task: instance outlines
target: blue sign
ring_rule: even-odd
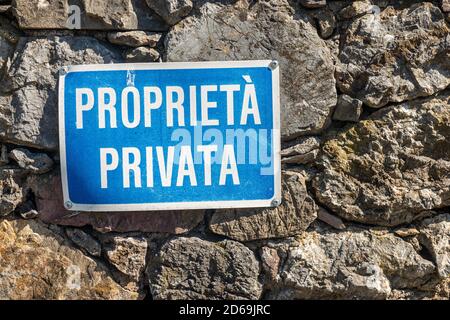
[[[276,206],[281,202],[280,153],[279,69],[276,61],[252,61],[132,64],[91,65],[65,67],[60,71],[59,94],[59,123],[61,167],[64,201],[67,209],[81,211],[118,211],[261,207]]]

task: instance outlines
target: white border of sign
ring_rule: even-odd
[[[96,65],[80,65],[63,67],[60,71],[59,82],[59,126],[60,160],[61,173],[64,202],[66,209],[74,211],[105,212],[144,211],[184,210],[199,209],[246,208],[269,207],[278,206],[281,202],[281,168],[280,147],[281,143],[280,126],[280,114],[279,67],[277,62],[273,60],[248,60],[246,61],[225,61],[203,62],[181,62],[147,63],[118,64]],[[236,68],[241,67],[268,67],[272,72],[273,121],[274,127],[273,141],[274,161],[274,184],[275,188],[274,197],[270,199],[254,200],[210,201],[188,202],[148,203],[142,204],[86,204],[74,203],[70,200],[69,195],[66,165],[66,155],[64,109],[65,76],[71,72],[125,70],[158,70],[181,69]]]

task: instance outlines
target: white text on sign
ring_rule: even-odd
[[[223,108],[227,115],[226,125],[230,126],[235,125],[234,115],[236,106],[240,108],[240,114],[239,125],[247,125],[251,120],[253,125],[261,125],[261,120],[255,86],[249,77],[243,76],[247,84],[189,86],[187,93],[180,86],[169,86],[162,88],[155,86],[145,86],[141,92],[136,87],[128,86],[118,93],[114,89],[109,87],[99,88],[95,91],[89,88],[76,88],[76,129],[84,129],[84,119],[91,114],[97,118],[99,129],[112,128],[118,128],[118,120],[122,122],[123,127],[131,129],[141,126],[152,128],[152,118],[156,117],[160,118],[162,114],[156,112],[164,112],[167,127],[180,126],[220,126],[219,120],[213,118],[210,114],[211,109]],[[122,170],[123,188],[133,187],[138,188],[147,187],[151,189],[154,185],[154,170],[158,170],[161,179],[160,184],[164,187],[171,187],[175,154],[175,148],[170,146],[166,150],[161,146],[147,146],[143,155],[139,148],[130,146],[118,150],[114,148],[99,148],[100,162],[101,188],[108,189],[108,173],[118,170]],[[193,158],[193,149],[189,146],[182,146],[177,156],[179,160],[175,186],[183,186],[186,179],[192,187],[198,185]],[[228,175],[235,186],[240,183],[235,153],[232,145],[223,145],[218,185],[225,185]],[[204,172],[203,184],[207,186],[212,184],[211,163],[212,153],[217,151],[217,145],[198,145],[195,151],[203,154]],[[222,93],[226,100],[226,106],[219,106],[217,102],[210,98],[211,93]],[[242,101],[237,101],[235,95],[243,89]],[[200,113],[197,116],[197,101],[199,101]],[[153,159],[157,160],[158,168],[154,168]],[[165,104],[165,111],[160,110]],[[93,106],[98,106],[96,111]]]

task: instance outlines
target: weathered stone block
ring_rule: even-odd
[[[51,170],[53,166],[54,162],[48,155],[44,153],[40,153],[32,152],[26,149],[22,148],[18,148],[10,151],[9,157],[17,163],[19,167],[27,171],[32,173],[39,174],[45,173]]]
[[[167,61],[241,60],[268,59],[275,59],[279,61],[281,73],[281,106],[282,138],[292,139],[298,136],[320,132],[329,124],[332,110],[337,101],[334,74],[334,68],[332,56],[324,41],[319,37],[316,30],[305,13],[296,5],[286,0],[275,1],[271,0],[259,1],[250,5],[246,0],[241,0],[231,4],[205,2],[200,4],[198,8],[194,9],[193,14],[172,28],[166,39]]]
[[[57,170],[55,170],[47,174],[39,176],[30,176],[27,183],[28,188],[32,190],[35,195],[36,203],[39,214],[39,219],[47,223],[80,227],[90,225],[97,230],[101,232],[109,232],[114,231],[121,232],[140,231],[178,234],[186,232],[194,228],[203,220],[204,212],[200,210],[182,211],[152,212],[125,212],[103,213],[84,212],[76,214],[75,212],[66,210],[63,205],[63,201],[61,179]]]
[[[450,142],[448,138],[450,125],[450,96],[447,90],[438,96],[422,99],[383,109],[371,115],[369,119],[361,121],[357,124],[344,130],[334,138],[324,143],[320,160],[322,171],[313,181],[316,199],[343,218],[363,223],[393,226],[411,221],[431,213],[430,210],[446,207],[450,204]]]
[[[450,276],[450,214],[444,214],[421,221],[419,240],[422,245],[426,247],[431,254],[437,267],[437,270],[440,277],[444,279]]]
[[[176,238],[165,243],[156,256],[152,257],[147,271],[153,299],[257,299],[261,296],[262,286],[258,279],[259,273],[259,264],[251,250],[238,242],[227,240],[219,242],[210,242],[195,237],[190,238]]]
[[[12,221],[2,220],[0,224],[0,299],[36,299],[51,300],[74,299],[138,299],[142,293],[125,289],[115,282],[107,268],[102,264],[86,256],[79,250],[74,248],[62,235],[62,230],[53,226],[51,229],[42,223],[32,220],[16,220]]]
[[[94,30],[141,30],[164,31],[168,28],[164,21],[147,7],[145,0],[110,0],[106,1],[90,0],[77,0],[73,1],[65,0],[15,0],[13,7],[13,11],[22,29],[71,29]]]
[[[385,299],[389,297],[394,289],[410,289],[419,288],[432,278],[435,271],[433,263],[422,258],[410,244],[390,233],[377,231],[353,229],[345,232],[315,231],[305,233],[295,240],[270,246],[277,250],[279,255],[286,257],[286,261],[280,266],[280,273],[276,283],[268,286],[273,288],[268,297],[270,299]]]
[[[125,54],[125,58],[126,62],[130,63],[147,62],[153,62],[159,59],[160,56],[158,51],[152,48],[148,47],[139,47],[137,48],[128,50]]]
[[[23,169],[2,168],[0,171],[0,217],[7,215],[11,213],[22,203],[24,199],[25,193],[23,189],[23,185],[26,178],[26,175]]]
[[[240,209],[218,210],[212,216],[209,227],[214,233],[226,236],[239,241],[247,241],[271,238],[278,238],[300,234],[314,221],[317,216],[317,207],[313,199],[308,195],[306,187],[305,178],[301,173],[287,171],[283,173],[282,192],[282,204],[276,208],[256,209]]]
[[[107,37],[109,42],[117,45],[121,45],[133,47],[139,47],[144,46],[155,47],[161,38],[161,34],[157,33],[141,31],[128,31],[126,32],[113,32],[109,33]]]
[[[166,21],[170,25],[174,25],[180,21],[190,13],[193,7],[193,4],[191,0],[146,0],[148,6],[152,9]]]
[[[58,145],[57,92],[58,71],[62,66],[82,64],[95,64],[121,62],[122,58],[119,52],[94,38],[86,37],[66,37],[50,36],[46,38],[23,37],[19,42],[13,57],[13,62],[7,69],[3,84],[0,88],[0,112],[0,138],[6,141],[20,145],[49,150],[57,150]]]

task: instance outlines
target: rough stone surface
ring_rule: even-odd
[[[65,231],[68,238],[73,242],[85,252],[93,256],[99,257],[101,254],[101,245],[97,240],[87,233],[80,229],[72,228],[67,228]]]
[[[98,19],[100,23],[107,27],[111,27],[113,26],[119,29],[129,29],[137,26],[138,22],[138,18],[134,10],[132,1],[128,0],[121,0],[101,1],[101,2],[93,0],[83,0],[84,8],[87,16],[94,17]]]
[[[370,1],[355,1],[338,12],[338,18],[341,19],[351,19],[368,14],[375,14],[374,7],[371,3]]]
[[[273,283],[278,281],[278,276],[280,264],[281,260],[276,249],[265,246],[260,249],[260,256],[262,264],[262,269],[263,269],[267,284],[268,283]]]
[[[38,217],[39,213],[36,209],[32,199],[28,199],[18,205],[15,211],[18,214],[24,219],[34,219]]]
[[[14,211],[19,204],[23,201],[24,194],[22,186],[25,176],[23,170],[19,169],[8,169],[0,169],[0,217],[7,215]]]
[[[313,13],[312,15],[316,21],[319,31],[321,37],[325,39],[330,37],[333,33],[336,26],[336,21],[334,13],[330,10],[326,9],[323,9]]]
[[[279,246],[278,250],[288,258],[280,269],[281,283],[274,287],[268,298],[276,299],[383,299],[388,298],[393,289],[403,289],[419,287],[427,282],[431,278],[435,268],[431,262],[422,258],[413,248],[410,244],[391,234],[385,232],[353,230],[344,232],[316,231],[305,233],[287,246]]]
[[[317,212],[317,219],[318,219],[326,223],[336,229],[342,230],[346,228],[345,224],[343,222],[340,218],[329,213],[328,211],[321,207],[320,206]]]
[[[442,278],[450,277],[450,214],[444,214],[424,220],[421,224],[419,240],[423,246],[425,246],[431,254],[437,267],[438,274]]]
[[[303,138],[293,141],[292,146],[286,148],[281,151],[282,163],[291,164],[305,164],[313,162],[316,160],[319,152],[320,143],[320,139],[317,137],[311,137]]]
[[[169,25],[173,25],[177,23],[189,14],[193,8],[193,4],[191,0],[146,0],[148,6],[152,9],[166,21]]]
[[[16,29],[15,24],[10,19],[3,17],[5,16],[0,16],[0,37],[11,44],[16,44],[22,34],[22,32]]]
[[[395,230],[394,233],[398,236],[404,238],[410,237],[411,236],[415,236],[421,233],[415,228],[411,228],[403,227],[405,228],[400,228]]]
[[[36,28],[41,29],[66,28],[67,18],[68,20],[69,5],[67,0],[48,0],[44,1],[36,0],[14,0],[14,13],[21,28],[28,29]]]
[[[8,12],[11,8],[11,6],[9,5],[1,5],[0,3],[0,13],[4,13]]]
[[[286,0],[263,0],[250,5],[245,1],[240,0],[234,4],[204,3],[194,10],[194,14],[173,27],[166,38],[167,61],[225,60],[275,59],[279,61],[282,75],[281,86],[281,105],[282,135],[284,139],[291,139],[301,135],[318,132],[328,125],[332,110],[337,100],[334,76],[334,68],[331,53],[307,17],[297,5],[291,4]]]
[[[14,51],[15,44],[18,42],[19,32],[11,25],[11,21],[0,16],[0,80],[2,79],[6,63],[11,57]],[[0,119],[3,117],[0,113]]]
[[[40,214],[39,218],[47,223],[80,227],[89,225],[101,232],[109,232],[113,231],[122,232],[138,231],[147,232],[154,232],[178,234],[187,232],[195,227],[203,220],[204,212],[199,210],[195,211],[136,212],[95,213],[89,212],[78,213],[66,210],[63,205],[63,200],[61,184],[61,179],[59,175],[59,168],[47,174],[40,176],[31,176],[27,182],[28,187],[32,190],[35,196],[37,208]]]
[[[0,224],[0,299],[132,299],[138,298],[138,293],[125,290],[114,281],[105,266],[87,257],[80,251],[74,248],[57,232],[43,224],[32,220],[20,220],[10,221],[2,220]]]
[[[51,170],[53,165],[53,161],[47,154],[43,153],[35,153],[31,152],[26,149],[22,148],[18,148],[11,151],[9,157],[13,160],[22,168],[32,173],[39,174],[45,173]]]
[[[11,55],[13,51],[13,45],[4,38],[0,32],[0,77],[1,77],[3,73],[2,70],[6,62]]]
[[[346,32],[339,57],[340,62],[337,68],[337,83],[342,92],[359,99],[371,107],[379,108],[391,102],[400,102],[431,95],[447,87],[450,83],[450,30],[441,11],[431,3],[413,4],[410,8],[398,11],[391,7],[384,10],[378,15],[373,14],[365,15],[355,20],[350,26]]]
[[[326,6],[326,0],[299,0],[300,4],[305,7],[308,8],[318,8]]]
[[[13,11],[21,28],[26,29],[71,29],[94,30],[134,30],[138,29],[158,31],[163,31],[167,30],[167,26],[162,19],[152,12],[146,5],[144,0],[110,0],[106,1],[90,0],[15,0],[13,6]],[[77,5],[80,10],[80,15],[70,7],[70,5]],[[73,23],[79,20],[79,26]]]
[[[154,299],[256,299],[260,297],[263,285],[258,281],[259,271],[259,264],[252,251],[238,242],[227,240],[219,242],[210,242],[195,237],[190,238],[176,238],[165,243],[156,256],[152,257],[147,271],[150,283],[150,288]]]
[[[305,176],[300,173],[287,171],[283,173],[282,190],[282,204],[276,208],[262,209],[241,209],[217,210],[212,217],[210,223],[209,227],[214,233],[226,236],[239,241],[247,241],[261,239],[285,237],[301,233],[314,221],[317,216],[317,207],[313,199],[308,195],[305,182]]]
[[[358,100],[359,99],[354,99],[349,96],[344,94],[339,96],[337,105],[333,114],[333,120],[345,121],[358,122],[362,112],[362,101]]]
[[[450,146],[448,137],[450,125],[450,96],[447,91],[438,96],[386,108],[375,113],[368,119],[348,128],[324,144],[320,164],[324,170],[314,181],[315,195],[319,201],[342,217],[351,220],[369,224],[377,224],[391,226],[409,222],[426,214],[430,210],[450,205]]]
[[[6,145],[1,145],[0,148],[0,166],[3,166],[9,163],[9,161],[7,149]]]
[[[102,238],[103,249],[109,262],[115,266],[119,271],[136,281],[139,281],[143,275],[145,267],[147,250],[148,247],[146,238],[141,237],[137,237],[114,235],[104,235]]]
[[[446,13],[450,12],[450,1],[448,0],[441,0],[442,4],[441,5],[443,12],[447,12]]]
[[[127,46],[134,47],[139,47],[144,46],[155,47],[159,41],[161,37],[161,33],[156,33],[140,31],[130,31],[126,32],[117,32],[109,33],[107,37],[109,42],[114,44]]]
[[[155,49],[148,47],[137,47],[139,48],[132,49],[126,52],[125,57],[126,62],[132,63],[141,62],[153,62],[159,59],[160,55],[159,54]]]
[[[115,51],[96,39],[88,37],[56,37],[45,38],[23,38],[19,41],[13,58],[13,62],[6,72],[4,84],[0,90],[0,138],[16,144],[50,150],[56,150],[58,146],[57,107],[57,77],[59,68],[66,65],[110,63],[121,61],[120,55]]]

